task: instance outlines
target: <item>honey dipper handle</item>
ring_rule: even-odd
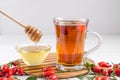
[[[25,25],[14,19],[2,11],[0,9],[0,13],[7,17],[8,18],[16,23],[24,28],[26,28]]]

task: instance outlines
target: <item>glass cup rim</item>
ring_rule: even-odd
[[[89,22],[89,19],[87,18],[80,18],[76,17],[78,18],[72,17],[56,17],[52,19],[54,20],[52,21],[59,22],[72,22],[70,21],[79,22]]]
[[[47,44],[37,44],[39,45],[33,44],[20,44],[16,45],[15,49],[18,51],[20,48],[30,46],[43,46],[47,47],[46,50],[49,49],[51,49],[51,45]]]

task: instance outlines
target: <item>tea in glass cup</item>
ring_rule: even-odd
[[[43,62],[48,55],[50,51],[51,47],[48,45],[20,45],[16,47],[16,48],[20,55],[22,60],[25,61],[23,62],[29,66],[32,66],[39,65]]]
[[[83,58],[84,57],[90,52],[95,50],[99,47],[101,43],[101,39],[100,35],[94,32],[88,32],[87,29],[88,22],[89,20],[85,18],[81,19],[77,18],[78,19],[62,18],[55,18],[54,21],[55,28],[56,34],[56,49],[57,59],[57,63],[56,67],[61,70],[66,71],[74,70],[78,70],[82,69],[83,65],[82,66]],[[91,33],[95,35],[98,39],[98,44],[93,48],[91,50],[87,52],[84,51],[85,40],[87,36],[87,33]]]

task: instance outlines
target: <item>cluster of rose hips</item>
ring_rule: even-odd
[[[43,71],[43,72],[42,76],[46,78],[48,79],[46,80],[58,80],[57,76],[56,75],[54,69],[47,67],[46,67],[42,69]]]
[[[97,65],[92,68],[93,72],[97,73],[99,75],[97,76],[96,76],[95,80],[110,80],[110,78],[112,75],[113,73],[115,76],[119,76],[120,78],[120,64],[113,64],[113,65],[112,67],[109,63],[102,61],[103,62],[99,62],[98,65]]]
[[[14,80],[12,77],[12,75],[17,75],[15,74],[19,75],[23,75],[23,71],[22,67],[19,66],[19,62],[17,61],[13,61],[15,62],[11,62],[2,66],[0,66],[0,80]]]

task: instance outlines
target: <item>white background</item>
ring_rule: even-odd
[[[34,26],[39,28],[44,34],[53,34],[54,32],[53,18],[56,17],[72,17],[89,18],[90,20],[90,22],[88,28],[90,30],[92,30],[102,34],[120,34],[120,0],[0,0],[0,9],[4,11],[14,18],[18,20],[24,24],[30,24]],[[23,29],[18,25],[11,21],[5,17],[1,15],[0,16],[0,34],[5,35],[9,35],[9,34],[13,35],[20,34],[24,34]]]

